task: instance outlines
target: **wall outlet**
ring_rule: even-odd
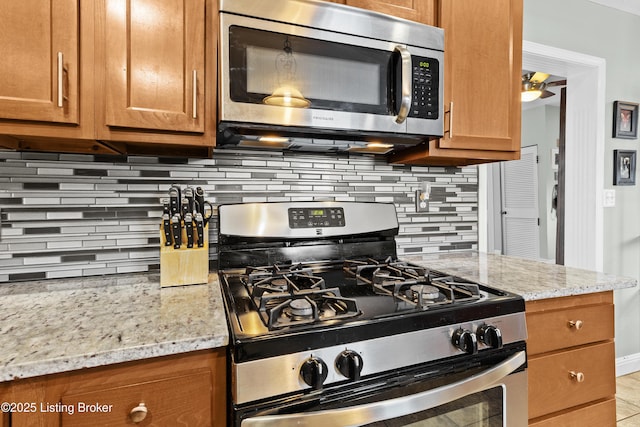
[[[415,196],[416,212],[425,212],[429,210],[430,189],[430,185],[426,182],[422,182],[419,189],[415,191]]]
[[[615,207],[616,197],[615,193],[615,189],[605,189],[603,192],[603,207]]]

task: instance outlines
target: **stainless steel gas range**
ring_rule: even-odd
[[[526,330],[523,298],[445,273],[398,260],[396,251],[397,219],[394,204],[346,202],[277,202],[224,205],[219,206],[219,271],[231,333],[230,356],[229,424],[239,426],[350,426],[355,425],[416,426],[525,426],[527,421]]]

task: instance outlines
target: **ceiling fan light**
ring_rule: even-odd
[[[532,89],[532,90],[521,91],[521,101],[524,102],[529,102],[533,101],[537,99],[542,95],[542,91],[541,90]]]

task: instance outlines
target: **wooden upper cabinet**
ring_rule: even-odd
[[[21,0],[0,2],[0,52],[2,59],[0,63],[0,118],[47,122],[79,124],[79,0]]]
[[[445,31],[445,109],[449,111],[444,137],[440,140],[440,148],[477,149],[503,151],[518,151],[520,147],[520,122],[521,114],[520,91],[522,52],[522,0],[490,0],[479,2],[472,0],[442,0],[440,12],[440,23]]]
[[[352,6],[379,12],[398,17],[431,25],[435,25],[435,0],[346,0],[342,3]]]
[[[522,0],[489,0],[482,2],[471,0],[440,0],[438,12],[438,23],[445,31],[445,76],[444,99],[445,121],[443,138],[403,150],[390,156],[389,161],[393,163],[433,165],[465,165],[520,158],[521,107],[520,94],[522,51],[522,27],[523,5]]]
[[[105,104],[105,125],[115,127],[203,133],[205,129],[205,0],[105,0],[104,40],[99,40],[100,48],[104,48],[105,70],[104,100]]]

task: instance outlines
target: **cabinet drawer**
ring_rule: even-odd
[[[527,348],[529,355],[537,354],[569,347],[613,339],[614,335],[614,304],[601,304],[597,305],[546,311],[526,314],[528,333]],[[576,322],[575,326],[571,326],[571,322]]]
[[[83,426],[123,426],[127,425],[162,426],[172,427],[179,426],[212,426],[210,374],[208,370],[187,375],[107,389],[64,396],[61,401],[63,408],[72,408],[72,411],[62,411],[62,427]],[[130,412],[142,403],[146,406],[147,415],[138,425],[132,421]],[[88,405],[102,405],[96,408]]]
[[[587,427],[592,426],[596,427],[611,426],[615,426],[616,422],[616,403],[615,399],[610,399],[605,401],[599,402],[592,405],[585,406],[570,412],[560,414],[556,416],[535,420],[529,423],[529,427]]]
[[[609,341],[559,353],[530,357],[528,361],[529,395],[529,420],[534,418],[615,395],[615,368],[614,345],[613,341]],[[583,381],[579,382],[571,376],[571,372],[583,375]]]

